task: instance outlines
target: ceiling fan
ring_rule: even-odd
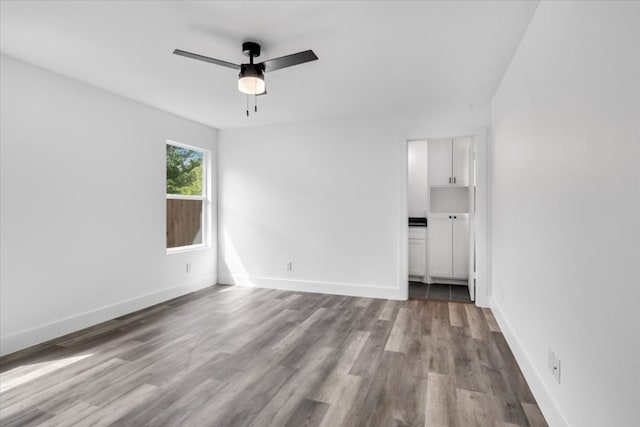
[[[266,86],[264,78],[264,73],[274,71],[312,61],[319,59],[312,50],[308,50],[272,59],[258,63],[254,63],[254,58],[260,56],[261,50],[261,46],[255,42],[243,42],[242,49],[244,55],[249,57],[249,63],[241,64],[236,64],[177,49],[173,51],[174,54],[234,69],[239,70],[238,88],[240,92],[249,95],[261,95],[266,94]]]

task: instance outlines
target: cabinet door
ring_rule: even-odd
[[[452,181],[452,150],[451,139],[440,139],[436,140],[428,140],[428,177],[430,186],[434,186],[449,185]]]
[[[428,243],[429,276],[435,277],[448,278],[452,278],[452,220],[447,217],[434,217],[429,218]]]
[[[469,154],[471,147],[471,137],[464,137],[462,138],[454,138],[452,145],[452,175],[454,178],[454,185],[469,186]]]
[[[422,239],[409,239],[409,259],[408,272],[409,276],[426,276],[426,241]]]
[[[452,240],[453,244],[453,278],[469,278],[469,219],[458,217],[452,220],[453,226],[453,236]]]

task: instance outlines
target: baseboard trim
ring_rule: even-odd
[[[182,284],[113,304],[51,322],[26,330],[9,335],[0,338],[0,357],[77,331],[120,316],[196,291],[212,285],[216,282],[211,277]]]
[[[504,315],[499,305],[495,299],[491,297],[491,309],[505,338],[537,402],[538,406],[541,410],[550,427],[568,427],[569,425],[553,399],[543,381],[539,371],[535,368],[527,352],[524,348],[521,342],[515,333],[510,323]]]
[[[218,277],[218,283],[226,285],[234,285],[241,286],[304,292],[329,294],[384,299],[405,300],[406,298],[399,287],[384,287],[356,284],[314,281],[250,276],[237,276],[223,275]]]

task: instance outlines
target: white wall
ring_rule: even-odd
[[[169,139],[211,150],[215,157],[217,134],[216,130],[102,91],[6,56],[0,56],[1,223],[1,255],[0,318],[1,350],[4,354],[214,283],[216,278],[215,203],[213,207],[213,247],[204,250],[170,255],[165,254],[165,141]],[[192,272],[186,275],[185,262],[192,262]]]
[[[493,270],[494,304],[516,354],[552,426],[636,426],[640,416],[640,228],[640,2],[542,2],[495,96],[493,106]],[[561,384],[557,384],[546,366],[548,348],[553,349],[561,361]]]
[[[401,247],[402,235],[406,247],[407,212],[406,199],[407,167],[407,140],[438,133],[437,129],[465,126],[486,126],[489,120],[489,106],[478,106],[473,109],[444,109],[436,113],[426,112],[419,116],[398,118],[359,117],[221,131],[219,149],[219,282],[318,292],[402,299],[406,296],[406,248]],[[288,260],[294,264],[291,273],[284,270]]]
[[[426,140],[414,140],[408,142],[408,205],[409,217],[426,217],[429,209],[429,198],[428,171],[427,167],[428,159],[427,155],[428,147]]]

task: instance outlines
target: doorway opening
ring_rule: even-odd
[[[477,251],[476,231],[477,227],[477,152],[480,138],[472,134],[447,135],[407,140],[407,210],[408,216],[407,249],[407,275],[408,297],[412,299],[429,299],[470,303],[476,301]]]

